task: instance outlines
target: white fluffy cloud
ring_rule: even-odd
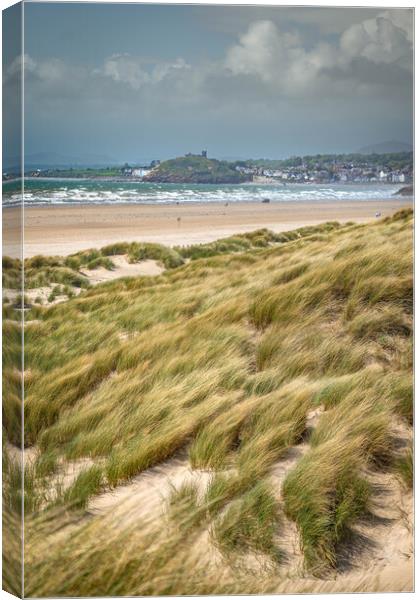
[[[192,67],[183,59],[179,58],[171,62],[147,60],[127,54],[119,54],[107,57],[99,68],[89,68],[85,66],[71,64],[56,58],[37,60],[28,55],[24,55],[24,63],[25,81],[28,93],[35,89],[39,91],[43,88],[51,93],[53,88],[69,90],[71,88],[78,92],[93,93],[96,89],[99,95],[105,87],[110,92],[110,86],[121,91],[142,92],[163,83],[167,80],[176,80],[184,73],[188,73]],[[15,78],[21,73],[22,65],[22,57],[16,57],[13,61],[4,71],[3,81],[7,83],[11,78]]]
[[[128,84],[134,89],[139,89],[142,85],[147,84],[150,80],[150,76],[143,68],[140,63],[128,55],[114,55],[105,60],[102,73],[116,82],[120,82]]]
[[[158,83],[177,72],[184,70],[188,70],[190,67],[183,59],[179,58],[172,62],[159,62],[151,63],[139,57],[134,57],[127,54],[114,55],[106,59],[102,68],[96,71],[98,73],[110,78],[116,82],[120,82],[128,85],[135,90],[138,90],[146,85]]]
[[[299,36],[288,32],[282,33],[272,21],[258,21],[251,24],[247,32],[240,36],[239,42],[228,50],[225,61],[226,68],[234,75],[253,75],[265,83],[275,85],[283,94],[294,95],[307,91],[343,87],[343,80],[347,78],[354,81],[356,75],[352,62],[357,59],[363,59],[375,65],[389,65],[411,70],[412,62],[412,23],[411,14],[407,11],[385,11],[376,17],[351,26],[342,33],[338,44],[326,43],[318,43],[308,50]]]
[[[17,76],[21,74],[22,70],[22,63],[24,64],[24,68],[26,73],[31,72],[36,68],[36,63],[27,53],[22,56],[18,56],[13,59],[11,63],[4,68],[3,73],[3,84],[5,84]]]

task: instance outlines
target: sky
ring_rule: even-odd
[[[30,2],[25,4],[25,156],[78,157],[91,162],[112,161],[144,162],[156,158],[162,159],[207,149],[209,156],[220,158],[276,158],[313,153],[357,151],[360,147],[390,140],[412,143],[413,30],[412,10],[402,9],[142,5]],[[10,50],[4,72],[4,90],[11,88],[20,70],[21,58]]]

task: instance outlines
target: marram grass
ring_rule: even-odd
[[[412,481],[412,459],[396,455],[393,428],[396,421],[412,426],[412,211],[402,211],[393,217],[365,225],[332,223],[282,234],[260,231],[201,246],[170,249],[154,245],[119,244],[62,259],[35,257],[26,264],[30,285],[55,284],[86,287],[79,296],[50,307],[34,305],[25,313],[25,445],[36,457],[25,469],[26,552],[26,594],[30,596],[72,596],[243,593],[316,590],[317,586],[285,580],[280,573],[284,529],[291,521],[297,527],[305,572],[322,578],[338,567],[340,546],[351,537],[352,526],[368,514],[376,492],[366,477],[367,469],[392,470],[409,487]],[[182,453],[188,456],[192,469],[209,471],[210,478],[204,490],[189,482],[174,490],[165,509],[152,523],[139,520],[115,527],[112,512],[93,516],[88,505],[96,495],[125,484],[145,471]],[[7,341],[3,369],[5,375],[4,428],[8,446],[19,443],[15,433],[19,417],[19,327],[13,305],[4,304]],[[153,257],[167,268],[160,276],[115,280],[92,288],[77,275],[80,266],[113,268],[112,256],[123,253],[134,261]],[[7,510],[4,528],[11,530],[19,518],[21,472],[8,453],[3,467]],[[287,459],[290,448],[306,448],[280,483],[272,477],[273,469]],[[60,483],[60,473],[79,460],[86,464],[70,486]],[[5,259],[5,284],[11,284],[20,267],[14,260]],[[309,425],[308,414],[319,409],[319,420]],[[359,590],[375,588],[365,582]],[[221,563],[212,563],[213,552]]]

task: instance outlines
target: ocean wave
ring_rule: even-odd
[[[26,206],[94,204],[163,204],[205,202],[249,202],[267,200],[271,202],[304,201],[321,201],[378,200],[391,198],[400,186],[386,185],[317,185],[313,184],[273,185],[209,185],[195,186],[168,184],[122,184],[86,182],[81,185],[77,182],[59,186],[53,182],[44,182],[26,184],[23,199]],[[22,196],[18,192],[3,192],[3,202],[5,206],[15,206],[21,204]]]

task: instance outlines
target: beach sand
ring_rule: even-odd
[[[114,205],[30,207],[25,209],[25,258],[39,254],[50,255],[67,255],[87,248],[100,247],[119,241],[138,241],[155,242],[171,246],[208,242],[224,237],[265,227],[277,232],[294,229],[301,226],[321,223],[329,220],[363,222],[375,219],[375,213],[380,212],[383,218],[398,210],[412,205],[411,199],[395,199],[367,201],[287,202],[270,203],[250,202],[225,204],[221,203],[185,203],[177,205]],[[3,209],[3,255],[18,256],[16,241],[20,236],[17,208]]]

